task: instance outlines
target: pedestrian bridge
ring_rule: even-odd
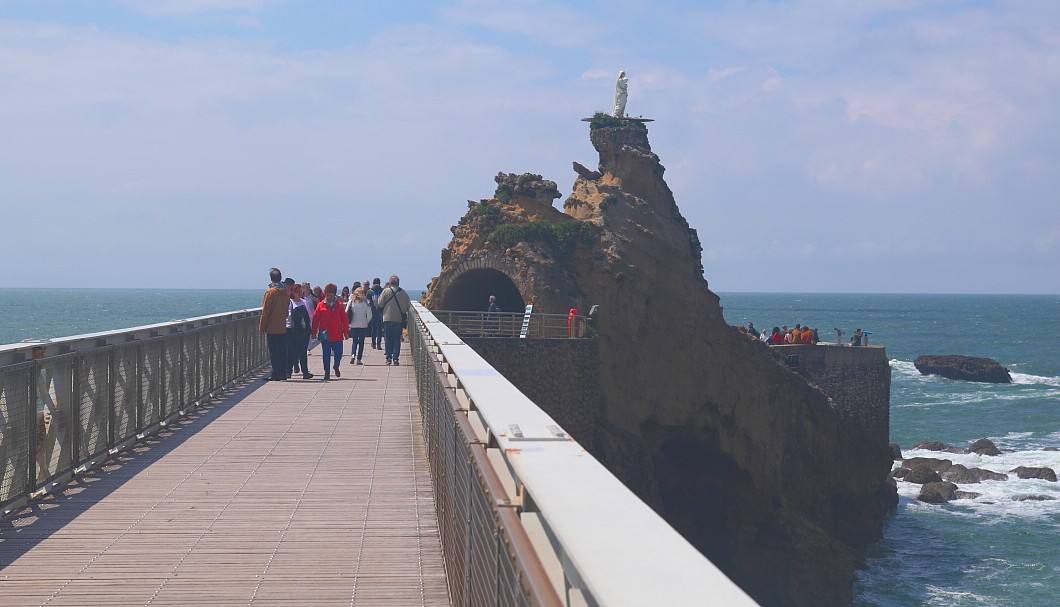
[[[415,304],[400,366],[385,366],[381,351],[366,350],[364,366],[342,365],[342,378],[260,382],[268,354],[257,328],[258,310],[247,310],[139,328],[0,347],[0,591],[3,605],[634,605],[755,605],[736,586],[428,310]],[[310,357],[310,370],[321,371],[319,357]]]

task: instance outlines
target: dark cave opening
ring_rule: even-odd
[[[438,309],[465,311],[486,311],[488,307],[488,299],[490,295],[495,295],[502,312],[522,312],[526,304],[514,282],[505,273],[492,269],[478,269],[465,272],[456,278],[447,290]]]

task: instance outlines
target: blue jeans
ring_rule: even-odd
[[[382,327],[381,312],[375,312],[372,320],[369,325],[369,331],[371,338],[371,342],[372,346],[377,346],[381,345],[383,333]]]
[[[326,373],[332,368],[331,359],[334,354],[334,368],[338,368],[341,362],[343,354],[343,340],[336,341],[322,341],[321,343],[324,367]]]
[[[367,328],[351,328],[350,332],[351,332],[352,343],[351,348],[351,358],[356,358],[359,362],[362,358],[365,344],[365,339],[369,329]]]
[[[397,362],[400,355],[402,328],[400,321],[392,322],[383,321],[382,325],[385,341],[385,356],[387,361],[392,361]]]

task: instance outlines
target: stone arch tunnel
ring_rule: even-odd
[[[512,279],[503,272],[488,268],[483,268],[466,271],[457,276],[445,291],[437,309],[451,310],[484,311],[488,308],[488,296],[495,295],[502,312],[522,312],[526,306],[525,301]]]

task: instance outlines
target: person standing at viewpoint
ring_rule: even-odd
[[[270,284],[263,297],[262,309],[259,321],[259,332],[265,334],[270,356],[272,371],[266,381],[287,381],[286,325],[290,300],[286,287],[281,283],[282,275],[280,270],[274,267],[269,269]]]
[[[399,365],[400,350],[404,317],[411,310],[411,302],[407,293],[399,286],[399,276],[392,275],[387,287],[382,290],[377,304],[382,318],[382,326],[385,343],[385,356],[387,365]]]
[[[324,367],[324,380],[329,380],[332,368],[336,377],[341,377],[340,366],[343,354],[343,341],[348,337],[349,325],[344,305],[337,298],[337,285],[330,283],[324,288],[324,300],[319,303],[312,321],[312,336],[320,338]],[[333,356],[333,367],[331,364]]]

